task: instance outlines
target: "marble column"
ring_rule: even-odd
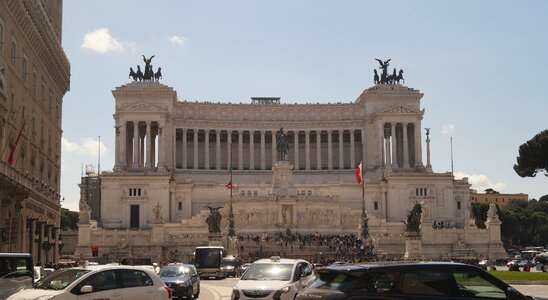
[[[187,169],[187,158],[188,154],[187,143],[187,130],[188,129],[184,128],[182,130],[182,167],[183,169]]]
[[[232,132],[231,130],[227,130],[227,169],[230,169],[232,165],[232,160],[231,155],[232,149],[231,151],[232,143]]]
[[[140,150],[139,163],[139,167],[143,168],[145,165],[145,143],[146,125],[146,121],[145,123],[145,132],[139,134],[139,146]]]
[[[193,150],[194,148],[193,155],[193,169],[199,169],[198,160],[198,139],[199,129],[193,129]]]
[[[299,170],[299,131],[297,130],[293,132],[294,134],[294,170]]]
[[[261,170],[265,170],[265,132],[266,131],[262,130],[260,132],[261,138],[260,143],[260,168]]]
[[[306,130],[305,133],[305,151],[306,163],[305,168],[306,170],[310,170],[310,130]]]
[[[386,141],[384,134],[384,123],[382,122],[377,122],[378,146],[378,151],[377,149],[378,155],[378,161],[380,165],[384,165],[384,163],[383,163],[385,155],[383,149],[384,151],[384,145]],[[364,142],[364,132],[362,132],[362,139]],[[365,161],[365,157],[364,155],[364,159]]]
[[[249,156],[250,154],[249,163],[249,170],[254,170],[254,147],[254,130],[250,130],[249,133]]]
[[[366,149],[366,132],[365,128],[361,128],[360,131],[361,136],[362,152],[362,160],[364,171],[366,167],[366,166],[372,164],[366,158]],[[382,143],[380,143],[381,153],[381,158],[382,156]],[[356,166],[358,165],[357,161],[356,163],[355,162]]]
[[[316,130],[316,146],[317,166],[317,170],[321,170],[322,169],[322,165],[321,148],[321,130]]]
[[[151,121],[147,121],[146,124],[146,161],[145,166],[146,168],[150,168],[151,166],[151,162],[152,158],[151,153],[152,144],[151,139],[151,127],[152,123]]]
[[[158,126],[158,168],[162,168],[166,165],[164,165],[165,161],[165,149],[163,133],[165,125],[164,123],[159,123]]]
[[[272,168],[274,165],[277,161],[276,144],[276,132],[274,129],[272,132],[271,130],[272,136],[271,135],[272,145]]]
[[[204,139],[205,143],[205,160],[204,158],[205,164],[204,169],[207,170],[209,170],[210,166],[210,160],[209,141],[209,136],[210,130],[206,129],[205,132],[205,137],[204,135],[205,141]]]
[[[243,132],[242,130],[238,130],[238,170],[242,170],[244,169],[243,158]]]
[[[404,123],[402,124],[403,138],[403,166],[404,168],[408,168],[410,167],[409,162],[409,156],[408,137],[408,123]]]
[[[384,139],[385,141],[385,166],[388,168],[392,168],[393,163],[392,165],[391,157],[390,153],[391,153],[390,149],[391,145],[390,141],[390,137],[388,137]],[[394,147],[394,145],[391,146]]]
[[[216,131],[216,169],[219,170],[221,169],[221,156],[220,134],[220,130],[218,129],[214,130]]]
[[[355,160],[355,142],[354,135],[355,131],[356,130],[352,129],[350,131],[350,168],[354,168],[358,165]]]
[[[391,123],[391,129],[392,155],[392,167],[393,169],[398,168],[397,148],[396,128],[397,123]]]
[[[343,136],[344,131],[342,130],[338,130],[339,146],[339,168],[337,169],[344,169],[344,150],[343,145],[344,141]]]
[[[328,159],[328,170],[332,170],[333,169],[333,165],[332,140],[332,130],[327,130],[328,144],[328,155],[327,153]]]
[[[415,156],[415,166],[418,167],[422,166],[422,151],[421,136],[420,125],[417,121],[416,123],[413,123],[414,129],[414,136]]]
[[[139,146],[138,121],[133,121],[133,136],[134,134],[133,141],[133,162],[132,166],[133,168],[137,168],[139,165]]]

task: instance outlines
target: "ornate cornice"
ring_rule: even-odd
[[[62,95],[69,90],[70,84],[70,64],[63,50],[59,41],[55,36],[53,28],[49,21],[45,12],[39,1],[27,0],[20,1],[14,0],[8,0],[7,5],[13,17],[21,28],[22,36],[26,38],[29,44],[36,54],[45,69]]]

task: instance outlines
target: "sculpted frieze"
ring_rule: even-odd
[[[266,209],[239,209],[235,215],[235,221],[237,226],[260,225],[271,225],[277,223],[277,213],[273,211]]]
[[[117,108],[117,112],[166,112],[166,110],[158,106],[149,104],[147,103],[139,103],[135,104],[131,104],[124,107]]]

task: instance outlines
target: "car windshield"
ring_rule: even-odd
[[[33,288],[38,289],[47,289],[60,290],[65,288],[76,280],[81,277],[85,274],[91,272],[91,270],[83,269],[66,269],[62,270],[59,270],[47,276],[36,282],[33,286]]]
[[[189,267],[181,266],[166,266],[161,269],[161,270],[159,274],[160,277],[187,277],[191,276],[190,273],[190,269]]]
[[[250,266],[240,280],[271,280],[288,281],[291,279],[293,264],[259,264],[255,263]]]

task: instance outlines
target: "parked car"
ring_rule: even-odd
[[[343,265],[334,265],[315,270],[316,280],[297,295],[296,300],[353,299],[365,300],[370,299],[397,300],[438,299],[499,299],[530,300],[509,285],[481,269],[475,266],[458,263],[434,262],[430,263],[394,263]]]
[[[489,268],[493,266],[493,262],[490,260],[481,260],[478,264],[480,268],[484,269],[482,270],[487,270]]]
[[[188,264],[171,264],[161,268],[159,275],[162,280],[168,287],[172,289],[172,296],[174,297],[190,299],[199,297],[200,291],[200,279],[194,265]]]
[[[296,294],[312,281],[313,277],[311,264],[308,261],[300,259],[283,259],[277,256],[274,256],[269,259],[263,259],[255,261],[246,271],[234,286],[231,298],[233,300],[268,299],[280,300],[287,299],[293,300]]]
[[[526,259],[521,259],[519,260],[513,260],[507,263],[507,266],[510,267],[511,265],[515,265],[521,268],[522,267],[529,266],[527,267],[532,267],[534,264],[530,261]]]
[[[105,266],[91,269],[83,267],[68,268],[59,270],[33,284],[32,288],[26,289],[14,294],[7,299],[9,300],[56,299],[123,299],[142,300],[149,299],[158,300],[171,298],[171,289],[166,286],[154,271],[136,267],[126,266],[105,265]]]
[[[240,276],[242,272],[241,268],[242,262],[241,258],[236,257],[232,256],[225,256],[221,261],[221,267],[224,268],[225,272],[226,272],[226,276],[238,277]]]

